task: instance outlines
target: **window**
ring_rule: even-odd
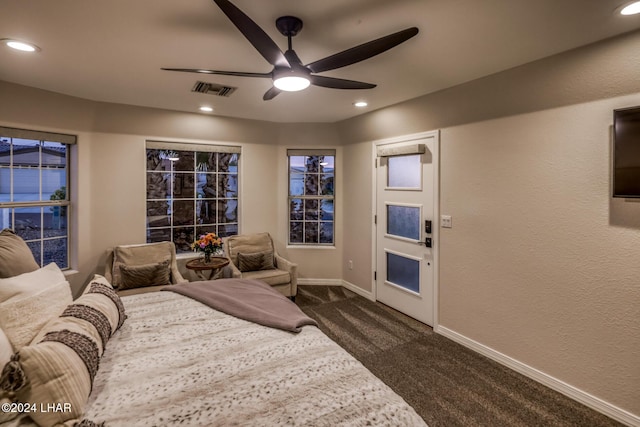
[[[0,127],[0,229],[10,228],[25,241],[31,250],[37,263],[42,266],[54,262],[62,269],[69,268],[69,159],[70,144],[76,143],[76,136],[19,129]]]
[[[238,234],[239,226],[238,220],[239,182],[238,166],[240,157],[240,147],[192,144],[185,144],[147,141],[147,242],[173,241],[178,252],[190,252],[192,243],[202,234],[213,232],[222,237]]]
[[[335,150],[288,150],[289,190],[289,245],[334,245],[334,190],[335,168]]]

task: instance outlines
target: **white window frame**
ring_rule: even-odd
[[[310,247],[331,248],[335,247],[335,224],[336,198],[335,196],[336,190],[335,186],[336,182],[336,164],[337,158],[335,149],[287,149],[287,188],[288,186],[287,209],[287,238],[288,246],[293,247]],[[332,156],[334,161],[333,178],[333,194],[329,195],[293,195],[291,187],[291,158],[300,156]],[[306,221],[306,219],[298,220],[292,220],[292,213],[291,208],[293,199],[312,200],[318,200],[320,204],[322,200],[330,200],[333,204],[333,216],[331,220],[322,220],[319,216],[318,220]],[[305,223],[310,222],[318,222],[318,238],[320,231],[320,223],[331,223],[332,229],[332,237],[331,242],[322,243],[318,242],[292,242],[291,238],[292,222],[303,222],[303,241],[306,235]],[[321,207],[317,215],[321,215]]]
[[[40,237],[36,239],[24,238],[27,244],[34,242],[40,242],[39,264],[43,266],[54,260],[45,258],[45,242],[50,241],[66,239],[65,265],[58,266],[63,270],[71,270],[70,254],[72,217],[70,196],[71,192],[70,183],[71,172],[70,167],[71,147],[77,143],[77,136],[51,132],[4,127],[0,126],[0,137],[3,141],[8,140],[11,144],[14,139],[36,140],[42,144],[46,142],[52,142],[64,144],[66,148],[64,170],[65,168],[65,200],[12,201],[0,201],[0,209],[11,209],[11,215],[7,220],[15,229],[15,209],[26,208],[41,208],[40,219]],[[51,208],[58,207],[65,207],[66,223],[66,232],[65,236],[44,237],[44,212],[47,207]],[[39,191],[42,192],[43,180],[42,175],[42,146],[40,144],[38,166],[33,166],[39,170]],[[13,193],[15,189],[13,173],[10,173],[10,199],[13,199]],[[14,171],[13,150],[11,150],[8,170]],[[19,235],[19,230],[14,230]]]
[[[167,153],[185,151],[196,153],[196,152],[221,153],[232,153],[238,155],[238,166],[237,175],[238,179],[237,192],[237,222],[233,223],[219,223],[217,220],[215,224],[198,225],[198,212],[194,205],[194,212],[193,225],[174,225],[174,212],[172,211],[174,199],[173,194],[167,199],[150,199],[146,198],[146,203],[168,200],[172,203],[172,208],[168,214],[169,218],[169,225],[157,227],[150,227],[148,223],[148,209],[145,214],[147,221],[145,228],[148,242],[157,241],[150,238],[150,231],[154,229],[170,229],[170,240],[174,242],[175,232],[176,229],[187,228],[193,228],[193,239],[190,243],[198,239],[197,230],[198,226],[214,228],[206,232],[212,231],[219,235],[219,226],[232,225],[237,225],[237,233],[240,233],[241,226],[240,221],[241,175],[241,147],[233,145],[205,144],[195,143],[187,143],[164,141],[146,140],[146,150],[165,150]],[[178,171],[171,170],[172,179],[169,185],[173,190],[173,179],[178,175],[192,172]],[[187,253],[190,251],[185,248],[181,249],[177,243],[176,248],[178,253]],[[195,193],[192,197],[185,197],[184,200],[189,200],[193,199],[195,204],[198,200]],[[145,176],[150,172],[145,164]],[[199,172],[194,164],[194,175]],[[216,176],[222,172],[215,171]],[[215,200],[221,199],[216,196]],[[194,180],[194,187],[197,185]],[[145,155],[145,162],[147,158]]]

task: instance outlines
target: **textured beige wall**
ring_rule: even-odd
[[[263,144],[273,144],[277,139],[279,128],[277,124],[266,122],[222,117],[210,114],[179,112],[118,104],[104,103],[94,103],[95,119],[91,129],[96,132],[143,135],[144,136],[156,136],[160,138],[174,138],[210,141],[220,141],[241,142]]]
[[[83,131],[91,131],[93,127],[95,107],[94,102],[25,86],[10,83],[0,80],[0,120],[16,127],[39,128],[55,130],[62,132],[72,130],[76,133]]]
[[[610,131],[613,109],[640,104],[640,81],[637,77],[637,65],[640,61],[640,33],[635,33],[560,55],[339,123],[345,147],[345,161],[352,169],[346,178],[350,196],[358,189],[362,202],[346,202],[344,262],[372,243],[365,227],[355,227],[361,221],[371,223],[371,203],[364,199],[371,190],[371,181],[357,179],[362,174],[370,174],[370,141],[441,128],[441,214],[453,215],[453,229],[441,229],[440,246],[439,321],[440,325],[640,417],[640,211],[640,202],[610,198]],[[373,268],[365,261],[344,272],[344,279],[369,291]],[[371,258],[369,254],[357,254],[364,259]]]
[[[344,161],[349,166],[344,168],[344,192],[347,196],[344,201],[344,214],[343,255],[342,265],[343,269],[343,280],[362,288],[367,291],[372,291],[372,272],[374,268],[372,264],[372,237],[373,215],[372,203],[373,197],[372,182],[373,170],[373,147],[371,143],[366,143],[351,144],[344,147]],[[349,269],[349,261],[353,261],[353,268]]]
[[[442,229],[440,276],[440,324],[541,371],[632,412],[640,414],[640,322],[640,203],[618,200],[613,203],[626,205],[627,213],[617,214],[611,209],[609,175],[611,110],[623,106],[640,104],[640,95],[636,95],[445,129],[442,133],[442,212],[453,217],[453,229]]]
[[[638,76],[638,65],[640,61],[640,30],[622,36],[553,56],[432,94],[416,98],[394,106],[377,110],[336,124],[344,143],[362,142],[392,137],[402,134],[410,134],[513,115],[619,96],[640,91],[640,80]]]
[[[298,264],[300,279],[319,279],[342,280],[342,261],[343,247],[342,236],[344,225],[343,221],[344,203],[346,190],[344,186],[344,157],[342,148],[334,145],[327,145],[323,147],[319,141],[314,147],[332,148],[336,149],[335,182],[336,193],[334,197],[334,246],[318,247],[304,247],[292,245],[281,250],[289,259]],[[281,194],[280,198],[284,203],[278,202],[278,233],[286,244],[288,232],[288,176],[287,172],[288,166],[286,150],[290,148],[307,148],[299,144],[292,144],[279,147],[278,157],[279,161],[277,186]]]
[[[316,123],[303,123],[299,124],[280,124],[276,139],[278,144],[277,155],[277,162],[269,167],[274,167],[277,172],[276,186],[270,190],[277,194],[277,235],[279,239],[278,251],[298,265],[300,279],[319,279],[340,280],[342,276],[342,244],[341,240],[343,225],[343,198],[346,191],[343,189],[344,177],[344,158],[337,129],[333,125]],[[329,148],[336,149],[335,182],[336,193],[334,203],[334,211],[335,223],[334,238],[335,246],[319,248],[313,247],[287,246],[288,236],[288,162],[286,149],[297,149],[315,148]]]

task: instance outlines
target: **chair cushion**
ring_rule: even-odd
[[[7,278],[34,271],[40,268],[27,244],[17,235],[11,229],[3,229],[0,233],[0,278]]]
[[[242,279],[253,279],[260,280],[272,286],[277,285],[288,284],[291,282],[291,278],[289,272],[283,270],[275,269],[267,270],[251,271],[242,273]]]

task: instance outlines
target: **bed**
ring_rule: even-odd
[[[117,297],[104,277],[96,275],[84,294],[62,313],[87,312],[76,316],[61,316],[48,322],[29,345],[23,347],[4,369],[2,385],[15,402],[41,405],[4,424],[8,426],[24,425],[137,426],[421,426],[426,424],[406,402],[356,360],[313,325],[300,326],[297,333],[262,325],[227,314],[181,294],[163,291]],[[91,356],[79,361],[77,352],[70,352],[67,344],[54,340],[63,331],[76,330],[94,337],[101,357],[94,368]],[[37,371],[53,357],[38,359],[30,353],[39,346],[54,352],[69,351],[68,360],[59,362],[59,377],[39,380]],[[89,326],[88,308],[104,312],[102,327]],[[8,378],[16,379],[18,370],[27,377],[26,383],[9,385]],[[43,402],[53,412],[43,413]],[[295,305],[273,290],[287,304]],[[48,389],[47,393],[40,393],[35,389]],[[64,390],[74,395],[66,396]]]

